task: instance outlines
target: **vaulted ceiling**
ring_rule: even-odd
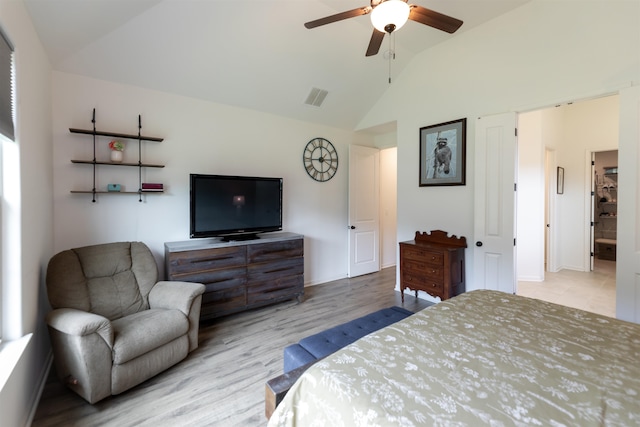
[[[520,6],[530,0],[412,0],[415,4],[464,20],[463,26],[453,35],[410,21],[392,37],[386,35],[378,56],[364,57],[373,30],[369,16],[360,16],[309,30],[302,24],[321,17],[369,5],[368,0],[24,0],[54,70],[172,93],[346,129],[355,129],[359,121],[389,86],[389,75],[394,81],[415,55],[433,46]],[[305,101],[312,88],[324,89],[329,93],[320,107],[306,105]],[[395,60],[388,61],[390,49],[396,53]]]

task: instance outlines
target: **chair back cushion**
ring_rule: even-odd
[[[73,308],[102,315],[111,321],[149,308],[148,294],[157,281],[158,272],[156,262],[147,246],[140,242],[117,242],[83,247],[67,250],[56,254],[49,262],[46,280],[49,301],[53,308]]]

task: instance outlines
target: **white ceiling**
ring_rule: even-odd
[[[368,0],[24,0],[45,49],[55,70],[192,97],[346,129],[355,129],[360,120],[388,87],[389,63],[385,54],[389,49],[389,36],[385,36],[379,55],[366,58],[365,53],[372,31],[369,16],[360,16],[309,30],[302,24],[328,15],[368,5]],[[392,80],[420,52],[524,4],[531,0],[412,0],[417,4],[463,20],[463,26],[453,36],[409,20],[395,35],[396,58],[391,65]],[[303,103],[312,87],[328,90],[329,94],[321,107],[308,106]]]

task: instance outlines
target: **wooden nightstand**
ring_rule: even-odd
[[[402,302],[404,302],[404,288],[415,290],[416,298],[419,290],[424,291],[435,297],[439,297],[443,300],[450,298],[465,291],[465,268],[464,264],[466,243],[466,237],[448,236],[446,232],[439,230],[434,230],[429,233],[417,231],[414,240],[410,241],[400,242],[400,283]]]

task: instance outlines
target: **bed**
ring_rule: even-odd
[[[640,425],[640,325],[533,299],[487,290],[477,290],[446,300],[365,337],[318,362],[306,371],[292,387],[269,420],[269,426],[434,426],[621,426]]]

